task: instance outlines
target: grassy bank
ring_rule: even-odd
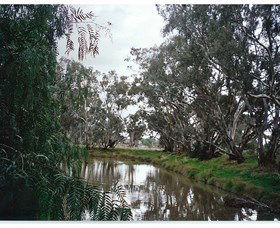
[[[91,151],[92,156],[125,159],[151,163],[158,166],[162,167],[180,174],[196,181],[215,186],[226,191],[233,193],[247,195],[278,208],[280,204],[280,174],[258,169],[256,157],[253,155],[245,155],[246,161],[241,164],[228,160],[227,156],[223,156],[207,161],[200,161],[197,159],[191,158],[181,155],[168,154],[168,153],[159,151],[132,149],[112,149],[110,150],[95,150]]]

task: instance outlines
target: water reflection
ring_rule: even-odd
[[[84,162],[81,169],[81,177],[94,184],[101,184],[107,191],[117,180],[119,185],[122,185],[126,192],[126,200],[132,206],[133,220],[275,220],[280,218],[270,214],[246,208],[231,208],[223,206],[223,199],[224,193],[213,188],[188,181],[179,175],[168,172],[166,170],[155,167],[151,165],[141,164],[135,164],[128,162],[122,162],[109,159],[93,159],[90,163]]]

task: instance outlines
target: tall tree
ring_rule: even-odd
[[[122,203],[117,207],[113,205],[113,201],[103,192],[88,185],[78,178],[68,176],[60,169],[61,164],[74,158],[79,151],[66,140],[61,130],[59,120],[60,111],[55,103],[53,94],[56,90],[56,59],[57,39],[65,35],[69,38],[74,21],[79,22],[92,18],[92,14],[85,14],[81,11],[73,8],[61,5],[0,5],[0,111],[0,198],[5,200],[1,201],[0,213],[2,218],[16,219],[28,216],[35,216],[30,218],[51,219],[80,219],[86,208],[93,212],[96,219],[127,219],[130,213]],[[87,49],[80,43],[80,51],[81,57],[87,53]],[[73,47],[68,43],[66,47]]]
[[[166,22],[164,33],[167,34],[175,30],[184,38],[186,44],[196,46],[199,53],[207,66],[223,79],[225,91],[229,98],[237,100],[238,104],[235,108],[230,125],[218,126],[223,132],[223,139],[231,151],[232,155],[238,159],[242,157],[242,148],[254,134],[258,135],[258,141],[259,147],[258,152],[260,165],[276,166],[277,143],[273,139],[278,133],[272,134],[272,125],[277,126],[278,120],[277,101],[278,91],[274,90],[278,85],[275,77],[278,73],[277,62],[279,59],[278,49],[279,43],[279,22],[277,15],[279,11],[279,7],[275,5],[265,6],[255,5],[251,6],[247,5],[237,5],[233,6],[225,5],[206,5],[202,6],[194,5],[169,5],[165,6],[158,6],[158,11],[164,18]],[[234,134],[237,128],[238,119],[245,115],[247,109],[250,114],[248,119],[247,130],[244,130],[245,135],[240,139],[244,139],[240,145],[236,144]],[[270,138],[269,145],[264,143],[264,138]],[[225,121],[220,120],[215,123],[221,124]],[[218,105],[214,109],[219,110]],[[264,151],[269,147],[268,152]],[[268,120],[273,118],[273,122]]]
[[[146,129],[146,124],[145,126],[144,120],[141,114],[141,111],[137,111],[135,114],[131,115],[128,116],[128,119],[126,125],[126,130],[129,135],[129,145],[130,147],[134,147],[138,145],[139,143],[139,141],[142,137]]]
[[[58,68],[57,75],[58,80],[57,101],[60,105],[62,112],[61,118],[62,126],[68,138],[75,144],[85,145],[89,148],[94,146],[103,148],[114,147],[123,139],[123,134],[125,126],[124,119],[121,114],[130,103],[130,98],[127,94],[130,86],[125,76],[119,77],[113,70],[107,74],[95,71],[91,68],[87,68],[77,62],[65,59],[61,59],[60,64]]]

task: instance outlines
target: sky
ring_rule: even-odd
[[[155,45],[159,45],[163,42],[163,38],[161,34],[161,30],[164,24],[163,19],[157,12],[155,5],[122,5],[118,4],[104,5],[75,5],[76,8],[80,7],[85,12],[93,11],[97,17],[95,21],[99,24],[104,25],[108,22],[112,23],[111,28],[111,33],[112,39],[104,35],[100,37],[99,51],[99,55],[94,58],[88,55],[86,60],[82,61],[83,65],[87,66],[105,73],[111,70],[115,70],[120,75],[124,75],[128,76],[136,72],[134,72],[126,67],[131,64],[124,61],[130,54],[130,50],[132,47],[139,48],[151,47]],[[60,56],[64,56],[71,59],[78,61],[77,50],[73,51],[69,56],[64,55],[66,42],[64,38],[58,44]]]

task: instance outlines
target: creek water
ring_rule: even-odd
[[[133,216],[133,220],[151,220],[155,221],[168,220],[244,220],[280,220],[279,216],[276,216],[267,212],[263,212],[247,208],[233,208],[224,206],[224,197],[226,193],[213,187],[207,185],[195,183],[180,175],[152,165],[135,163],[130,161],[118,161],[114,159],[91,158],[89,162],[83,162],[82,166],[81,175],[86,181],[96,185],[100,185],[106,190],[110,189],[116,182],[124,188],[126,195],[126,200],[132,209]]]

